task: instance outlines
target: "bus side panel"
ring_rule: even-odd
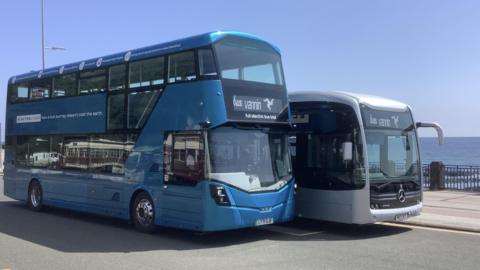
[[[4,195],[5,195],[11,198],[16,199],[16,189],[15,168],[15,167],[13,163],[14,158],[13,153],[8,146],[5,151],[4,172],[4,178],[3,176],[4,184]]]
[[[297,191],[296,202],[296,210],[297,216],[306,218],[329,221],[347,223],[352,223],[352,213],[353,193],[358,191],[321,190],[317,189],[303,188],[299,187]]]
[[[109,179],[113,176],[103,175],[98,175],[90,173],[77,171],[63,171],[32,168],[34,169],[20,169],[17,173],[17,182],[23,187],[17,190],[22,198],[27,198],[29,179],[35,179],[39,181],[43,190],[44,204],[46,205],[75,210],[97,214],[106,215],[124,218],[128,218],[125,209],[120,200],[120,191],[116,188],[112,188],[109,183],[119,179]]]
[[[15,198],[16,192],[16,184],[15,180],[11,177],[6,175],[5,174],[3,178],[4,180],[4,195],[9,197],[11,198]]]
[[[91,198],[90,203],[94,206],[103,209],[106,214],[113,216],[124,218],[128,218],[128,208],[125,203],[126,197],[127,184],[123,175],[96,174],[92,174],[92,178],[88,185],[88,189],[91,194]]]
[[[169,185],[163,189],[159,205],[160,210],[162,214],[159,217],[158,224],[166,226],[196,230],[201,230],[203,223],[203,212],[204,212],[202,199],[205,195],[201,184],[197,184],[195,187],[189,186],[183,186]]]
[[[369,183],[367,182],[366,186],[361,190],[354,193],[353,202],[352,222],[355,224],[369,224],[375,222],[371,213],[370,208],[370,196]]]
[[[16,181],[16,199],[21,200],[26,200],[28,196],[28,187],[30,183],[31,177],[32,176],[29,170],[25,168],[17,168],[15,177]]]
[[[62,203],[85,204],[87,207],[89,203],[89,197],[90,195],[88,191],[87,185],[90,180],[88,178],[87,173],[77,172],[65,172],[65,171],[58,174],[48,174],[36,175],[36,178],[40,180],[44,191],[44,197],[48,205],[48,201],[56,201],[58,205]]]
[[[369,207],[369,191],[366,186],[362,189],[358,190],[324,190],[304,188],[298,188],[296,207],[297,211],[297,216],[307,218],[351,224],[367,224],[373,222]]]
[[[202,204],[203,191],[197,186],[186,186],[163,182],[163,141],[166,132],[188,130],[199,130],[202,122],[208,121],[214,126],[226,123],[226,112],[220,80],[206,80],[188,83],[168,85],[165,89],[152,112],[141,133],[133,150],[126,163],[126,175],[127,181],[143,186],[148,190],[155,190],[161,187],[161,192],[157,192],[152,196],[154,200],[158,200],[156,206],[157,213],[156,224],[199,230],[203,223],[203,213]]]

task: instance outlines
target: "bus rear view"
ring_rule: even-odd
[[[417,128],[425,124],[415,124],[409,106],[396,101],[378,97],[339,92],[300,92],[290,94],[290,105],[292,111],[295,135],[292,141],[295,150],[293,155],[294,175],[298,184],[297,209],[297,216],[345,223],[366,224],[381,221],[400,221],[419,214],[422,207],[422,176],[417,134]]]

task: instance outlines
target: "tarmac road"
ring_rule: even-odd
[[[59,209],[51,209],[38,213],[28,210],[22,202],[13,201],[0,194],[0,270],[7,269],[188,269],[447,269],[480,269],[480,234],[438,230],[415,227],[402,227],[379,224],[359,227],[304,220],[300,220],[287,224],[201,235],[186,231],[163,228],[159,228],[157,233],[149,235],[136,232],[124,221],[78,213]],[[3,180],[0,178],[0,190],[3,194]]]

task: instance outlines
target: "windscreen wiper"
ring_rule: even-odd
[[[390,179],[393,178],[393,177],[389,175],[380,168],[379,169],[380,173],[382,173],[382,174],[386,179]]]

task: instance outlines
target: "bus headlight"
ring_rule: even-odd
[[[223,186],[216,185],[214,184],[210,184],[210,192],[211,196],[215,201],[218,205],[226,206],[230,206],[231,205],[227,194],[226,191]]]

